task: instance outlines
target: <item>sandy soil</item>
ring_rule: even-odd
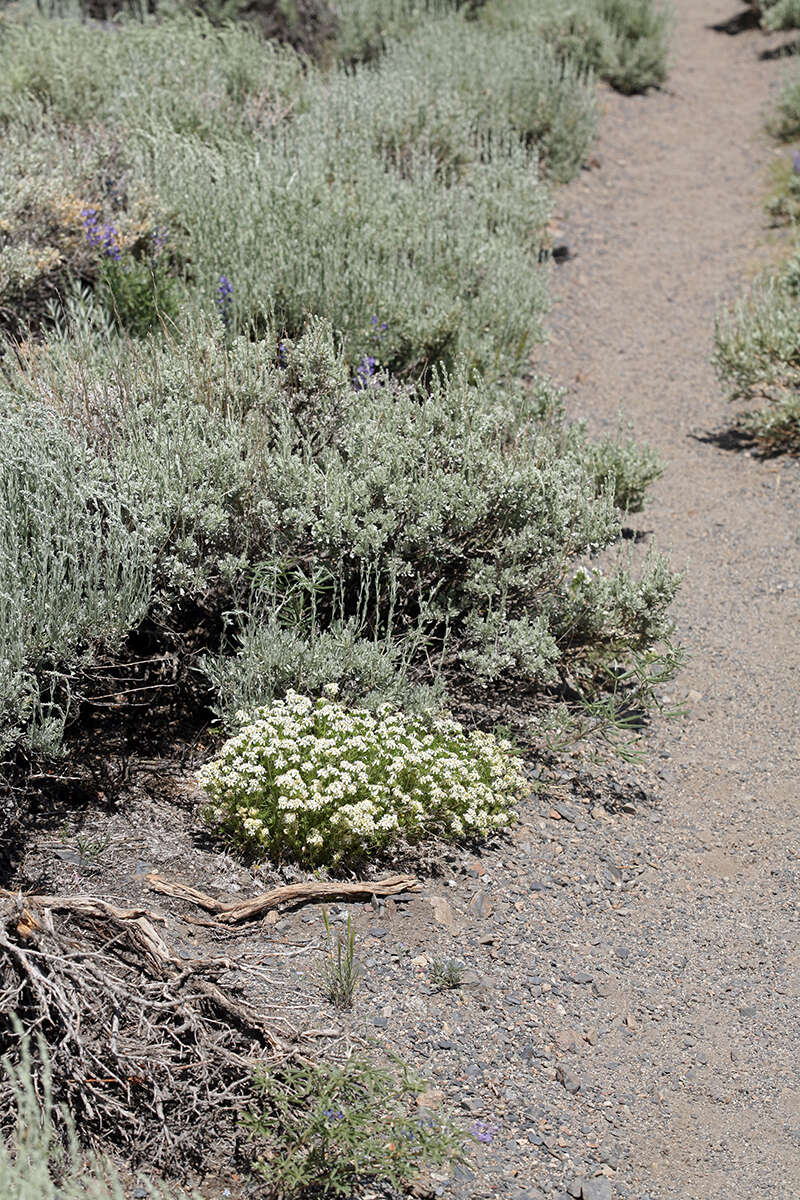
[[[675,936],[692,948],[679,984],[683,1000],[663,1026],[640,1032],[632,1074],[671,1071],[669,1120],[632,1118],[629,1176],[639,1186],[631,1195],[710,1197],[800,1196],[800,925],[797,886],[800,845],[800,476],[797,465],[778,460],[766,464],[703,440],[703,432],[725,427],[728,409],[709,362],[715,310],[771,252],[762,209],[766,165],[775,151],[762,132],[766,106],[788,65],[760,55],[787,40],[751,31],[728,37],[708,27],[733,15],[727,0],[677,0],[674,66],[665,92],[634,100],[608,94],[597,150],[599,169],[582,173],[561,202],[562,230],[575,256],[558,271],[552,340],[543,361],[569,390],[571,412],[604,429],[622,417],[661,451],[668,465],[644,524],[686,572],[676,619],[691,658],[678,689],[698,695],[685,724],[660,732],[660,749],[673,757],[662,802],[664,855],[688,828],[697,836],[697,853],[688,851],[667,893],[656,890],[636,923],[660,941],[666,962]],[[686,1034],[700,1038],[716,1061],[691,1080],[685,1079]],[[738,1007],[706,985],[727,975],[750,989],[751,1001]],[[730,1045],[741,1042],[743,1020],[751,1035],[743,1061]]]

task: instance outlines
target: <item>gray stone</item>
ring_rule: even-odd
[[[611,1182],[602,1176],[583,1182],[583,1187],[582,1194],[583,1200],[612,1200]]]
[[[561,1065],[556,1068],[556,1078],[564,1087],[567,1092],[571,1094],[575,1094],[581,1090],[581,1081],[578,1076],[568,1069]]]
[[[599,1148],[596,1153],[597,1160],[602,1163],[606,1163],[614,1169],[618,1166],[619,1160],[619,1155],[617,1149],[613,1143],[609,1142],[605,1142]]]
[[[601,998],[606,998],[610,996],[614,987],[613,981],[606,979],[596,979],[593,983],[593,992],[596,997]]]
[[[489,897],[485,891],[481,891],[474,894],[469,904],[470,911],[481,920],[488,918],[493,913],[493,906]]]
[[[560,801],[554,801],[551,806],[563,819],[571,823],[575,823],[582,819],[582,814],[568,805]]]
[[[577,1179],[572,1181],[568,1184],[566,1189],[569,1196],[574,1198],[574,1200],[581,1200],[583,1183],[582,1179]]]
[[[80,866],[83,860],[80,854],[76,851],[65,849],[56,849],[54,853],[60,860],[69,864]]]

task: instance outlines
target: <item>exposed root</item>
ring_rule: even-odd
[[[221,984],[218,977],[233,967],[228,959],[186,960],[172,952],[156,927],[165,919],[143,908],[124,910],[101,900],[78,896],[21,896],[0,890],[0,1051],[18,1061],[22,1034],[40,1034],[49,1052],[52,1099],[68,1108],[84,1138],[123,1151],[131,1162],[174,1171],[201,1165],[211,1146],[235,1148],[238,1112],[248,1099],[253,1065],[286,1056],[292,1035],[275,1013],[268,1015]],[[0,1081],[0,1123],[13,1111],[14,1099],[10,1084]],[[34,1084],[41,1095],[45,1089],[45,1066],[34,1057]],[[262,971],[261,985],[275,983]]]

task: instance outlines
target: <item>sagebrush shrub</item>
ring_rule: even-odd
[[[10,39],[0,42],[0,65],[9,64],[5,101],[0,100],[14,170],[30,126],[59,130],[51,151],[75,192],[120,228],[148,195],[189,286],[187,301],[200,311],[213,312],[220,275],[228,278],[234,291],[228,315],[234,329],[262,332],[271,320],[295,337],[310,313],[325,313],[343,335],[352,367],[374,352],[368,343],[373,315],[388,327],[380,352],[383,366],[417,374],[462,355],[489,374],[516,368],[540,334],[546,302],[546,272],[536,263],[551,203],[537,173],[535,151],[522,145],[505,112],[486,130],[467,112],[469,171],[444,179],[435,152],[422,138],[401,170],[379,146],[384,119],[399,91],[392,72],[376,72],[369,100],[354,119],[351,107],[329,104],[325,80],[312,70],[306,79],[290,50],[267,50],[253,32],[222,30],[188,19],[164,25],[164,48],[154,43],[163,27],[123,25],[109,45],[109,31],[68,21],[55,23],[56,37],[51,48],[48,23],[7,19]],[[94,140],[96,123],[109,153],[101,178],[113,185],[117,211],[59,160]],[[585,89],[575,77],[577,106],[568,71],[541,120],[565,128],[585,103]],[[17,271],[30,290],[62,243],[35,245],[37,268]],[[26,246],[24,214],[10,197],[8,221],[12,242]],[[66,84],[98,56],[85,104]],[[231,117],[256,101],[264,107],[264,118],[248,122]],[[173,83],[179,69],[193,82],[177,101]],[[559,81],[551,69],[550,83],[532,81],[532,93],[541,96]],[[574,157],[586,134],[576,127],[566,158]]]
[[[226,742],[217,757],[199,770],[198,781],[209,798],[204,818],[234,842],[273,861],[290,859],[309,865],[354,863],[398,842],[412,844],[436,836],[449,840],[488,835],[510,824],[514,804],[528,790],[520,761],[512,755],[510,744],[479,731],[465,732],[460,724],[442,717],[412,717],[386,707],[376,713],[345,707],[329,696],[316,700],[289,691],[287,698],[250,714],[240,713],[241,730]]]
[[[7,402],[0,406],[0,594],[3,598],[3,619],[0,637],[0,691],[3,713],[0,729],[0,748],[4,750],[23,734],[43,748],[57,748],[66,714],[58,696],[61,680],[92,654],[90,647],[116,641],[145,616],[150,598],[154,548],[146,535],[133,527],[135,518],[123,494],[115,493],[104,477],[103,466],[85,437],[77,436],[60,416],[42,407],[11,405]]]
[[[564,58],[545,42],[521,40],[515,32],[495,31],[459,16],[428,23],[402,42],[392,43],[376,65],[319,79],[317,84],[324,92],[324,102],[342,128],[352,127],[363,138],[369,138],[373,152],[402,172],[412,172],[421,152],[437,160],[444,180],[463,176],[486,150],[486,142],[507,139],[510,131],[537,151],[540,168],[559,183],[568,181],[580,167],[596,129],[597,113],[595,80],[583,68]]]
[[[670,629],[668,609],[677,581],[658,558],[636,579],[624,563],[583,581],[577,570],[620,536],[618,501],[628,503],[650,470],[648,455],[592,443],[583,430],[565,425],[557,392],[541,381],[532,388],[485,383],[461,366],[453,375],[436,374],[426,388],[399,384],[378,373],[364,388],[353,379],[328,323],[312,322],[299,340],[229,338],[222,328],[180,339],[115,345],[105,332],[79,339],[76,326],[23,361],[8,359],[0,393],[7,451],[0,469],[7,498],[1,520],[11,618],[0,632],[8,675],[3,687],[4,729],[25,735],[44,680],[36,664],[61,663],[66,674],[105,637],[122,637],[147,614],[163,619],[182,598],[234,611],[229,642],[205,663],[225,714],[271,700],[287,689],[339,682],[347,699],[407,702],[420,684],[443,683],[457,690],[466,674],[476,686],[515,676],[539,693],[576,671],[587,687],[627,654],[654,646]],[[39,547],[23,564],[19,547]]]
[[[336,6],[337,22],[335,45],[337,57],[346,65],[370,61],[379,56],[389,44],[407,38],[421,26],[428,24],[434,18],[446,16],[463,9],[469,13],[480,5],[481,0],[339,0]]]
[[[480,18],[498,27],[510,27],[523,36],[546,39],[560,53],[584,68],[590,68],[619,91],[628,94],[646,91],[663,83],[667,75],[670,21],[667,9],[659,6],[652,0],[572,0],[571,4],[556,0],[489,0],[480,13]]]
[[[134,20],[106,25],[74,19],[48,20],[23,11],[19,16],[13,10],[0,14],[0,39],[4,69],[0,76],[0,129],[60,125],[72,128],[126,130],[156,147],[161,134],[167,131],[208,144],[223,145],[271,130],[292,108],[303,89],[303,63],[293,51],[255,36],[251,30],[229,23],[218,29],[197,13],[184,11],[153,24]],[[125,142],[117,148],[124,164]]]
[[[763,28],[771,31],[788,30],[800,26],[800,0],[759,0],[755,3],[751,0],[751,7],[758,8],[761,14],[761,21]]]
[[[800,254],[796,254],[781,270],[767,274],[755,282],[749,291],[727,311],[719,314],[716,321],[714,362],[720,377],[730,387],[732,399],[755,405],[737,413],[735,424],[740,431],[759,442],[767,452],[786,450],[800,453],[800,310],[797,303],[800,292]]]
[[[776,107],[767,122],[767,127],[772,135],[784,141],[792,141],[800,135],[800,76],[796,72],[794,77],[787,80],[779,92]]]

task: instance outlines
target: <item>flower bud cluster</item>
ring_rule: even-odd
[[[203,813],[210,825],[221,827],[236,843],[275,859],[290,857],[308,865],[331,864],[363,857],[364,853],[400,841],[413,844],[430,835],[452,840],[487,835],[511,823],[514,803],[527,790],[522,765],[508,742],[479,731],[466,732],[459,723],[448,718],[408,716],[387,705],[374,712],[346,707],[336,700],[333,686],[319,701],[290,691],[285,699],[237,717],[242,728],[224,744],[219,755],[200,770],[198,780],[210,800]]]

